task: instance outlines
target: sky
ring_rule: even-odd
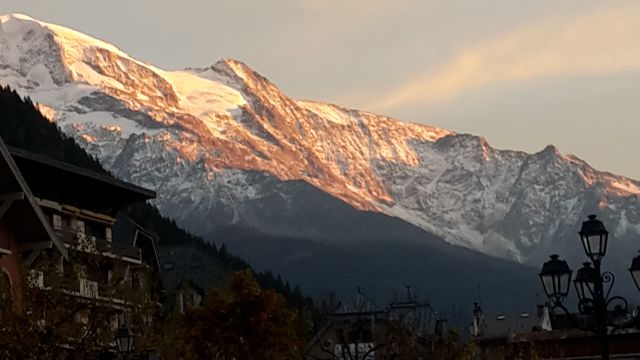
[[[114,44],[134,57],[166,69],[207,66],[222,58],[232,58],[242,61],[274,82],[291,97],[324,101],[387,115],[400,119],[483,136],[495,147],[536,152],[553,143],[564,153],[577,155],[599,168],[640,180],[640,1],[550,0],[268,0],[201,1],[129,0],[96,1],[76,0],[0,0],[0,11],[24,13],[37,19],[66,26]]]

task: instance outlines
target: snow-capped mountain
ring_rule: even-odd
[[[221,224],[244,223],[272,232],[310,231],[307,226],[285,230],[279,219],[289,211],[288,220],[304,217],[301,207],[289,208],[298,192],[291,190],[290,180],[302,180],[357,209],[388,214],[407,221],[450,242],[493,255],[524,261],[536,261],[555,248],[575,246],[575,232],[588,213],[597,212],[616,236],[624,240],[640,234],[640,182],[596,170],[574,156],[561,154],[552,145],[535,154],[494,149],[482,137],[467,135],[320,102],[295,100],[282,93],[273,83],[236,60],[222,60],[209,67],[167,71],[135,59],[114,46],[69,29],[35,20],[23,15],[0,16],[0,81],[31,97],[48,116],[120,178],[158,190],[158,208],[192,230],[206,234]],[[322,208],[322,204],[308,202],[308,208]],[[273,198],[278,198],[279,207],[269,207]]]

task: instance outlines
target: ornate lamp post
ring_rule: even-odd
[[[578,298],[578,309],[581,314],[593,316],[596,324],[588,328],[581,327],[562,303],[569,293],[572,272],[565,260],[560,260],[558,255],[552,255],[550,260],[545,262],[539,275],[545,292],[553,304],[553,309],[561,309],[574,324],[578,328],[591,332],[600,338],[602,358],[609,359],[609,328],[613,331],[630,322],[616,322],[616,314],[627,314],[628,305],[626,300],[619,296],[609,297],[615,278],[612,272],[601,272],[601,262],[606,254],[608,242],[608,232],[602,222],[594,215],[590,215],[588,220],[584,222],[579,233],[585,253],[591,261],[583,263],[583,267],[577,271],[574,284]],[[638,290],[640,290],[640,256],[636,256],[629,270]],[[614,305],[616,310],[612,316],[608,309]],[[605,284],[609,285],[605,293]]]
[[[582,227],[579,233],[586,255],[591,259],[594,264],[599,264],[602,258],[606,255],[606,251],[608,242],[608,232],[602,222],[598,220],[596,215],[589,215],[588,220],[582,223]]]
[[[565,260],[560,260],[558,255],[555,254],[550,256],[550,260],[544,263],[542,270],[539,275],[541,279],[543,287],[547,296],[555,302],[553,303],[561,303],[567,297],[569,293],[572,271]]]
[[[134,345],[135,336],[132,332],[129,327],[124,326],[120,326],[116,333],[115,338],[116,345],[119,353],[122,354],[122,357],[125,358],[133,351]]]

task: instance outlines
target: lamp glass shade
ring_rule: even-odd
[[[591,263],[585,262],[582,268],[577,271],[576,276],[574,283],[578,297],[578,301],[582,301],[586,299],[594,299],[595,295],[595,284],[597,280],[598,276],[597,270],[591,266]]]
[[[554,284],[554,277],[551,275],[542,275],[540,276],[542,281],[544,290],[548,297],[552,297],[555,295],[556,291],[556,287]]]
[[[594,261],[600,261],[605,256],[608,243],[608,232],[602,222],[597,219],[596,215],[590,215],[587,221],[583,222],[582,227],[579,233],[583,246],[585,252],[588,257]]]
[[[129,353],[133,351],[134,335],[128,327],[120,327],[116,333],[115,339],[117,348],[120,353]]]
[[[635,285],[636,285],[636,287],[640,292],[640,255],[634,258],[630,267],[629,270]]]
[[[637,289],[640,290],[640,269],[638,269],[636,270],[631,272],[631,274]]]
[[[560,260],[558,255],[552,255],[549,261],[545,262],[539,275],[545,292],[548,297],[558,302],[560,301],[568,295],[570,287],[572,271],[565,260]]]

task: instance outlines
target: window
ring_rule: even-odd
[[[100,240],[105,241],[107,231],[106,230],[106,226],[103,224],[92,222],[86,222],[85,225],[85,232],[88,237],[94,236],[97,240]]]
[[[52,218],[51,219],[53,228],[56,229],[62,229],[63,227],[63,223],[62,216],[59,214],[52,214]]]
[[[70,217],[65,215],[66,216],[59,215],[61,218],[61,223],[62,229],[68,230],[71,229],[71,221]]]

